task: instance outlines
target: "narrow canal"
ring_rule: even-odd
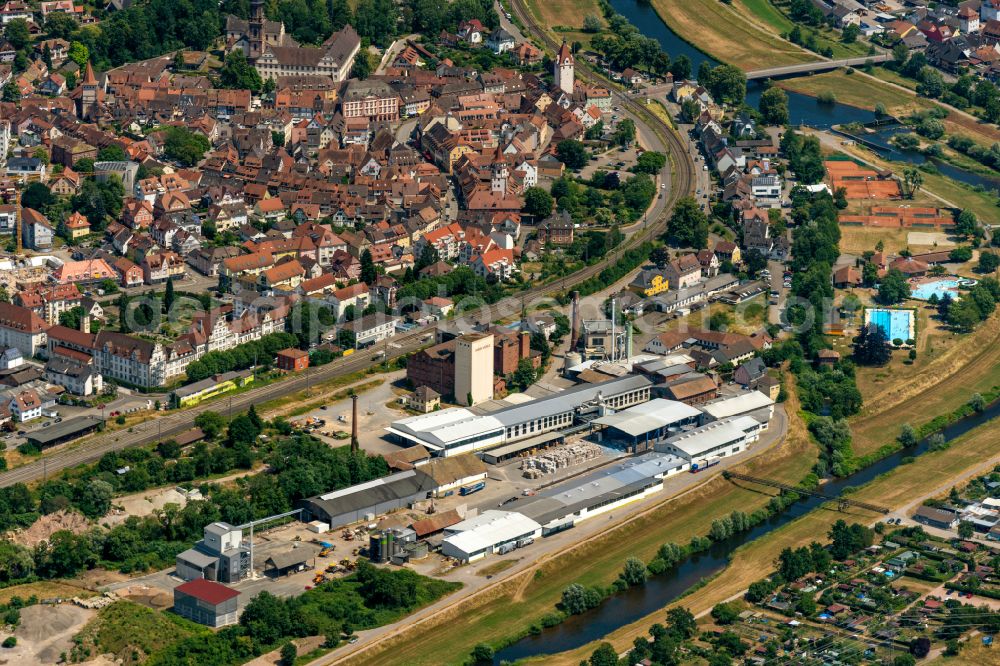
[[[732,552],[742,545],[761,537],[819,507],[827,500],[814,497],[806,497],[788,508],[785,512],[744,533],[714,544],[709,550],[686,559],[670,572],[649,578],[646,583],[610,597],[595,609],[568,618],[560,624],[524,638],[496,653],[493,663],[510,662],[544,654],[552,654],[574,649],[603,637],[666,606],[703,578],[711,577],[724,569]],[[863,485],[903,464],[903,460],[926,453],[929,447],[928,440],[924,439],[913,447],[899,451],[848,477],[829,481],[820,488],[826,496],[839,497],[846,489]],[[1000,401],[996,401],[983,411],[956,422],[941,431],[948,442],[1000,415]],[[709,526],[707,521],[702,532],[707,533]],[[664,535],[664,541],[670,541],[669,535]]]

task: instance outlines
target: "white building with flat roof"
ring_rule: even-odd
[[[700,427],[675,436],[656,446],[656,450],[679,456],[689,463],[738,454],[748,448],[751,443],[758,441],[763,425],[751,416],[740,416],[735,418],[713,421]]]
[[[394,421],[386,430],[393,436],[402,441],[422,445],[435,455],[449,456],[480,449],[495,447],[571,427],[579,415],[605,415],[609,410],[624,409],[649,400],[652,382],[643,376],[628,376],[596,384],[581,385],[532,401],[503,408],[486,415],[477,415],[467,409],[459,408],[448,409]]]
[[[753,390],[732,397],[722,398],[700,405],[700,409],[711,419],[717,420],[744,415],[753,415],[767,418],[757,418],[763,422],[765,428],[773,415],[775,403],[766,394]]]
[[[600,417],[591,422],[595,425],[604,426],[605,430],[601,434],[602,441],[621,445],[633,450],[641,450],[651,448],[654,443],[672,436],[686,427],[697,425],[702,417],[702,412],[696,408],[679,401],[658,398],[620,411]]]
[[[495,552],[506,552],[529,544],[542,533],[541,524],[519,513],[494,510],[487,510],[478,516],[465,520],[446,528],[441,551],[443,555],[454,558],[462,562],[472,562]]]

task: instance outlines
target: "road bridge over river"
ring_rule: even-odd
[[[755,80],[779,78],[804,74],[810,74],[837,69],[843,67],[854,67],[863,65],[884,63],[893,60],[893,56],[889,54],[878,54],[869,56],[832,60],[822,60],[813,62],[773,67],[764,69],[748,71],[746,74],[747,80]]]

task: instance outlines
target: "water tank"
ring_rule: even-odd
[[[565,354],[564,374],[568,375],[568,370],[573,367],[580,365],[583,361],[582,355],[578,352],[569,352]]]
[[[389,548],[389,532],[375,532],[370,535],[369,550],[369,559],[375,563],[383,563],[387,562],[390,556],[391,552]]]

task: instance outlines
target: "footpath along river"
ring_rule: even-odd
[[[493,663],[512,662],[529,657],[571,650],[603,637],[616,630],[666,606],[703,578],[711,577],[724,569],[732,552],[740,546],[761,537],[817,508],[828,500],[809,496],[792,505],[784,512],[746,532],[716,543],[708,550],[685,560],[668,573],[650,577],[646,583],[610,597],[596,608],[582,614],[571,616],[557,626],[544,629],[538,634],[527,636],[496,653]],[[924,439],[913,447],[901,450],[847,477],[828,481],[820,487],[821,492],[830,497],[840,496],[846,488],[861,486],[902,464],[904,459],[921,455],[928,450],[928,440]],[[1000,401],[996,401],[983,411],[958,421],[940,431],[948,442],[1000,415]],[[665,535],[664,541],[669,541],[669,535]],[[709,531],[707,521],[704,532]]]

